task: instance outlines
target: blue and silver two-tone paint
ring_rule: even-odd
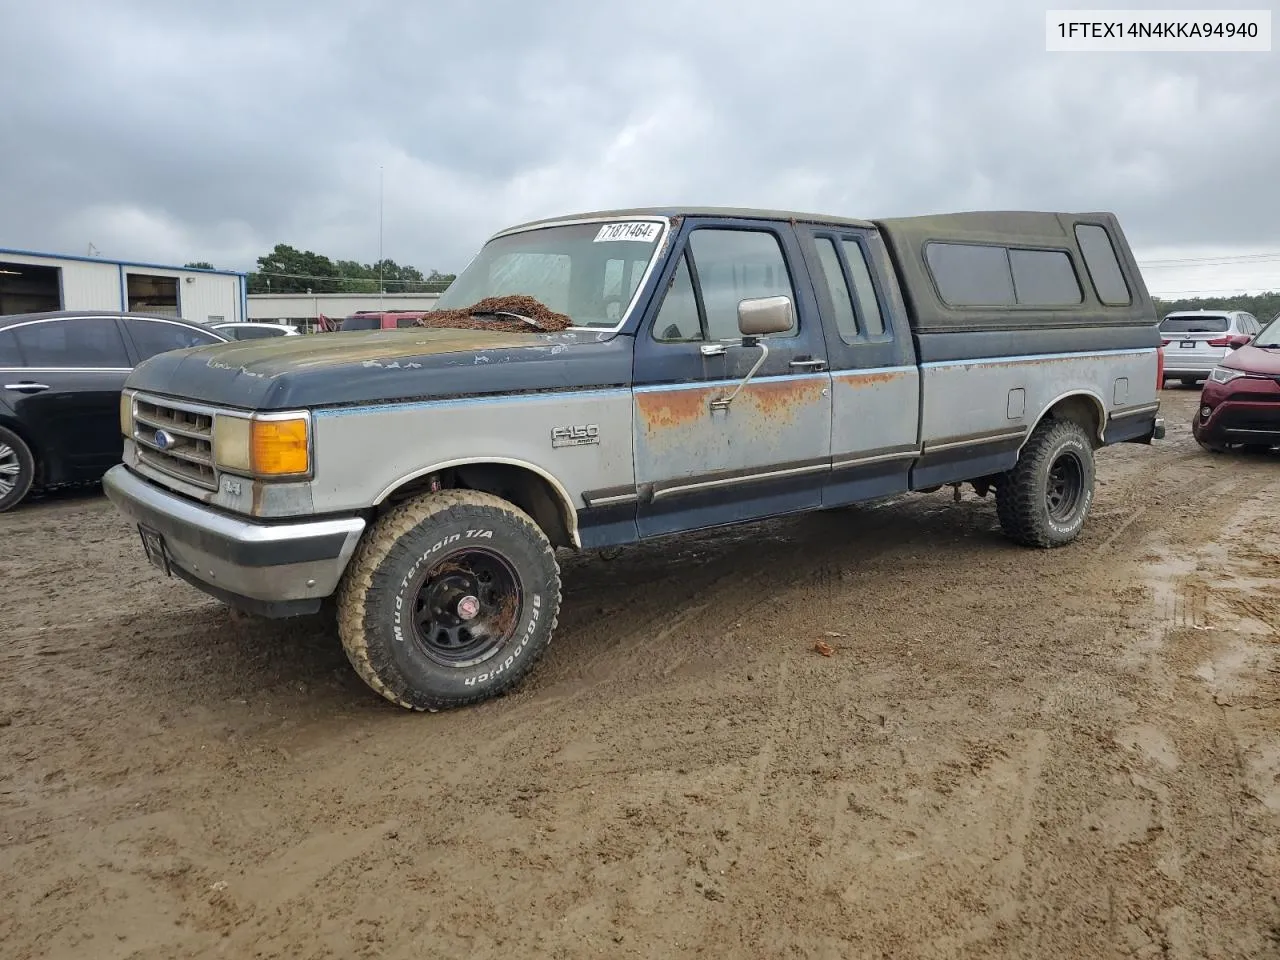
[[[164,445],[133,443],[128,422],[124,462],[107,477],[106,490],[126,515],[163,538],[169,567],[196,586],[237,605],[275,616],[314,610],[344,582],[349,562],[394,505],[462,489],[497,494],[533,520],[550,546],[587,549],[967,482],[998,494],[1036,472],[1046,486],[1045,520],[1023,520],[1013,539],[1053,546],[1074,539],[1092,498],[1093,448],[1159,438],[1157,357],[1160,341],[1154,307],[1119,225],[1111,213],[991,212],[874,220],[774,211],[709,208],[643,208],[553,218],[514,226],[494,235],[441,298],[439,308],[465,307],[487,297],[520,293],[573,320],[559,332],[413,328],[241,342],[163,354],[137,368],[125,393],[162,422],[184,425],[183,458],[166,457]],[[239,421],[304,416],[307,469],[286,477],[261,476],[218,447]]]

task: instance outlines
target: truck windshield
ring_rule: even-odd
[[[437,310],[464,309],[486,298],[517,295],[530,296],[551,311],[568,316],[576,328],[611,328],[619,325],[663,240],[665,224],[653,219],[633,219],[535,228],[495,238],[485,245],[468,267],[453,281],[435,304]]]

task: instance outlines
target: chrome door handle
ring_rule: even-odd
[[[705,344],[701,345],[700,350],[701,355],[705,357],[716,356],[722,356],[726,354],[726,346],[720,342],[713,344]]]
[[[3,389],[25,393],[34,393],[49,389],[49,385],[31,382],[22,382],[13,384],[5,384]]]
[[[826,365],[826,361],[822,359],[808,359],[806,360],[794,360],[790,361],[789,366],[796,368],[801,368],[819,370],[825,369]]]

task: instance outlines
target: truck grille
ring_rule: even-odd
[[[207,489],[217,490],[217,482],[212,453],[213,416],[210,411],[186,407],[178,403],[139,396],[135,398],[135,408],[133,438],[137,445],[138,458],[143,463],[161,472]]]

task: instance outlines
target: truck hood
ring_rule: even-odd
[[[166,352],[150,358],[133,370],[125,387],[214,405],[254,410],[276,410],[518,392],[560,390],[629,384],[631,371],[630,339],[570,331],[555,333],[513,333],[445,329],[405,328],[396,330],[318,334],[232,342]]]

